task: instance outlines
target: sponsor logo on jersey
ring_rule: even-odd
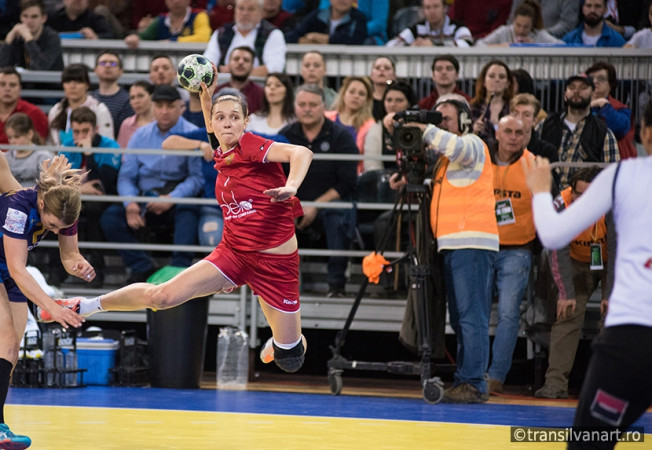
[[[28,217],[26,213],[12,208],[7,208],[6,218],[2,228],[12,233],[19,234],[23,234],[26,226]]]

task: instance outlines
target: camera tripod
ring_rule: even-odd
[[[408,262],[409,288],[412,295],[416,295],[417,309],[416,317],[418,350],[421,355],[420,362],[393,361],[389,362],[372,362],[347,360],[340,354],[347,335],[370,280],[365,278],[355,299],[343,329],[337,333],[334,345],[330,346],[333,356],[328,362],[328,377],[331,393],[338,396],[342,389],[342,374],[344,370],[384,371],[389,373],[403,375],[420,375],[423,396],[426,403],[437,404],[443,398],[443,384],[439,377],[431,377],[431,362],[432,352],[429,302],[431,286],[428,281],[432,269],[428,263],[432,249],[429,243],[430,234],[429,219],[430,193],[428,186],[408,183],[401,190],[394,205],[389,223],[375,253],[382,254],[402,211],[407,210],[410,235],[405,255],[389,264],[394,265],[403,261]],[[417,213],[410,207],[411,203],[418,204]]]

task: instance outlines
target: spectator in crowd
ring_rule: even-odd
[[[330,87],[326,83],[326,63],[323,54],[317,50],[311,50],[303,54],[300,72],[304,84],[316,84],[324,91],[325,103],[326,109],[330,109],[332,106],[337,95],[337,91]]]
[[[21,99],[22,84],[20,75],[14,67],[4,67],[0,69],[0,144],[7,144],[8,140],[5,129],[5,123],[10,116],[16,113],[24,113],[28,115],[32,121],[35,129],[39,136],[45,140],[48,135],[48,121],[47,117],[39,107],[31,103]]]
[[[134,115],[127,117],[121,124],[117,140],[121,148],[126,148],[131,137],[136,130],[142,126],[149,124],[154,120],[151,96],[153,92],[154,86],[145,80],[138,80],[132,84],[129,90],[129,102],[131,107],[134,112]]]
[[[364,147],[364,154],[367,156],[384,155],[390,155],[395,156],[396,151],[394,147],[393,139],[394,127],[394,113],[406,110],[413,106],[416,98],[414,91],[410,85],[402,81],[395,81],[388,84],[383,97],[384,109],[388,112],[382,119],[377,121],[369,130],[365,138]],[[385,161],[370,159],[363,160],[364,168],[363,172],[395,169],[396,165],[395,161]]]
[[[90,83],[87,66],[79,63],[74,63],[65,67],[61,76],[64,93],[64,98],[53,106],[48,113],[48,120],[50,131],[48,142],[53,145],[60,145],[65,134],[69,134],[70,126],[70,114],[76,107],[87,106],[96,114],[97,119],[98,133],[111,139],[114,139],[114,128],[112,116],[107,106],[88,94]]]
[[[525,148],[533,154],[544,157],[553,162],[557,161],[559,157],[556,148],[548,142],[541,140],[538,135],[534,130],[541,107],[540,102],[534,95],[527,93],[521,93],[515,95],[510,102],[509,109],[510,115],[520,120],[523,124]]]
[[[292,31],[286,33],[285,38],[288,43],[313,44],[362,45],[367,39],[366,24],[367,20],[364,14],[353,6],[353,0],[333,0],[328,8],[314,10],[301,20]]]
[[[375,122],[372,114],[373,90],[368,78],[351,76],[344,79],[333,106],[335,110],[325,111],[325,117],[348,130],[351,134],[361,154],[364,152],[364,141],[367,133],[371,127]],[[359,165],[360,174],[362,170],[362,160]]]
[[[50,15],[48,17],[47,25],[60,33],[78,33],[80,38],[89,39],[112,39],[115,37],[112,29],[106,20],[101,16],[91,11],[88,5],[88,0],[63,0],[63,6]]]
[[[196,157],[130,154],[125,154],[118,175],[118,194],[122,196],[144,196],[178,198],[193,197],[199,194],[204,184],[200,159]],[[168,232],[173,229],[173,244],[178,245],[195,245],[194,236],[186,232],[189,212],[168,202],[149,202],[143,205],[133,202],[125,202],[121,204],[112,204],[104,211],[100,223],[107,239],[111,242],[138,243],[141,232],[162,231]],[[166,85],[157,85],[152,96],[155,121],[136,130],[128,144],[128,148],[159,149],[162,142],[168,136],[193,130],[197,128],[181,117],[183,105],[177,89]],[[126,284],[145,281],[157,268],[146,252],[138,250],[119,250],[125,264],[131,271]],[[182,267],[190,266],[192,259],[192,253],[174,251],[171,265]]]
[[[548,33],[557,38],[560,38],[577,26],[580,10],[580,0],[540,0],[539,2],[541,9],[543,25]],[[509,17],[514,17],[516,8],[517,10],[524,0],[513,0],[511,10]]]
[[[582,11],[583,21],[578,27],[564,35],[562,39],[566,44],[581,44],[592,47],[621,47],[625,44],[625,40],[622,35],[605,23],[604,16],[607,10],[606,0],[584,0],[582,7]]]
[[[207,12],[209,15],[211,29],[215,30],[226,24],[234,21],[234,10],[235,0],[209,0],[207,8]]]
[[[522,68],[511,70],[512,78],[512,84],[514,95],[525,93],[536,96],[535,92],[534,81],[528,71]],[[547,116],[547,112],[541,108],[539,103],[537,115],[535,117],[535,125],[544,120]]]
[[[493,262],[499,248],[499,237],[495,209],[493,169],[488,148],[478,136],[471,133],[470,109],[464,98],[455,94],[448,94],[439,98],[434,108],[444,116],[439,126],[414,124],[425,129],[423,135],[423,143],[433,149],[441,159],[434,176],[430,221],[434,236],[437,240],[438,250],[442,253],[445,284],[451,325],[457,337],[457,355],[453,386],[445,389],[442,401],[450,403],[482,403],[489,399],[485,377],[489,360],[489,317],[492,294],[491,285]],[[405,184],[404,177],[399,181],[397,173],[390,178],[390,184],[395,187]]]
[[[305,84],[298,87],[295,99],[295,113],[298,120],[279,131],[293,144],[303,145],[315,152],[324,153],[358,154],[355,142],[348,131],[325,117],[323,90],[316,85]],[[354,199],[356,180],[356,161],[314,160],[311,164],[307,174],[296,195],[301,200],[322,203],[333,201],[350,201]],[[311,233],[325,234],[328,250],[343,250],[348,249],[352,240],[356,219],[352,209],[343,209],[321,208],[303,205],[304,214],[297,222],[297,237],[301,240]],[[327,297],[342,297],[345,293],[347,258],[340,256],[330,256],[327,267],[328,273],[327,278],[329,289]]]
[[[482,38],[498,27],[507,23],[510,16],[511,0],[491,0],[480,2],[473,0],[455,0],[449,10],[448,15],[455,21],[467,27],[471,32],[474,39]]]
[[[537,0],[525,0],[515,9],[511,24],[502,25],[494,30],[486,36],[476,41],[476,46],[508,46],[514,44],[530,44],[534,43],[549,44],[564,44],[561,40],[556,38],[549,33],[544,28],[540,5]]]
[[[4,43],[0,47],[0,67],[11,66],[17,66],[32,70],[60,70],[64,68],[59,36],[54,30],[44,24],[48,18],[42,0],[20,0],[20,22],[14,26],[4,39]]]
[[[632,48],[652,48],[652,2],[649,2],[647,13],[647,22],[646,26],[642,29],[634,33],[625,45],[625,47]]]
[[[518,69],[511,69],[512,79],[512,87],[515,95],[519,93],[529,93],[535,96],[534,81],[528,71],[522,68]]]
[[[603,217],[572,240],[568,246],[551,252],[550,265],[552,274],[558,289],[557,311],[556,320],[551,328],[547,370],[544,385],[534,393],[537,398],[568,398],[568,377],[572,368],[582,329],[588,300],[601,282],[602,299],[600,305],[600,313],[605,316],[612,277],[607,275],[607,261],[614,256],[615,234],[610,222]],[[569,187],[563,190],[555,200],[555,206],[558,212],[567,208],[584,193],[600,170],[596,168],[583,168],[576,171],[571,178]]]
[[[20,21],[20,13],[19,0],[6,0],[3,5],[0,9],[0,40],[4,40],[6,35],[13,27],[16,24]]]
[[[612,96],[615,92],[617,85],[616,69],[613,65],[605,61],[598,61],[586,70],[587,75],[592,78],[595,86],[590,107],[593,114],[604,120],[610,130],[611,130],[618,141],[618,148],[621,159],[638,156],[634,141],[635,129],[630,108]]]
[[[259,134],[266,135],[270,137],[278,134],[279,130],[295,120],[294,105],[294,87],[289,76],[283,74],[273,73],[267,76],[265,82],[261,108],[258,113],[253,113],[249,115],[249,121],[246,130]]]
[[[401,31],[397,36],[387,43],[388,47],[405,46],[447,46],[468,47],[472,45],[474,41],[470,30],[464,25],[454,21],[447,15],[448,8],[444,0],[424,0],[422,5],[425,21],[413,25]]]
[[[372,111],[375,121],[380,120],[385,116],[386,112],[384,108],[383,98],[388,84],[396,80],[395,64],[389,57],[382,56],[375,59],[372,66],[370,77],[373,87],[373,107]]]
[[[100,102],[105,104],[111,113],[115,131],[119,130],[124,119],[134,114],[134,112],[129,103],[129,93],[123,88],[119,86],[118,81],[123,73],[123,63],[121,58],[115,51],[109,50],[105,50],[96,57],[94,71],[98,79],[98,89],[91,92],[91,95]]]
[[[479,135],[488,145],[492,146],[495,139],[495,132],[499,119],[509,113],[509,103],[513,95],[511,71],[505,63],[499,60],[492,60],[484,66],[476,80],[475,87],[475,95],[470,102],[471,108],[471,117],[473,121],[473,133]]]
[[[167,12],[156,17],[145,30],[136,34],[129,34],[124,40],[128,47],[133,48],[137,48],[139,44],[140,40],[155,41],[196,42],[200,43],[207,42],[211,34],[211,30],[208,16],[205,11],[190,8],[190,0],[166,0]]]
[[[98,134],[97,130],[96,115],[90,108],[83,106],[73,110],[70,117],[72,136],[66,136],[62,143],[66,147],[80,147],[86,149],[83,153],[75,152],[61,152],[68,159],[73,169],[82,169],[89,172],[80,186],[81,194],[95,196],[110,195],[118,195],[117,188],[117,181],[122,155],[118,153],[95,153],[89,149],[94,148],[119,148],[119,144],[114,140]],[[110,203],[99,201],[84,201],[82,207],[78,225],[78,233],[81,239],[86,241],[101,242],[106,240],[102,231],[98,224],[104,211]],[[105,264],[103,256],[104,251],[100,249],[90,249],[85,252],[87,259],[95,269],[96,276],[90,285],[94,287],[101,287],[104,281],[104,272]]]
[[[390,0],[357,0],[354,5],[367,19],[367,40],[364,44],[377,45],[384,45],[387,41],[387,26]],[[320,0],[319,8],[324,9],[328,8],[331,4],[331,0]]]
[[[526,184],[522,159],[533,156],[525,147],[525,139],[524,124],[515,116],[505,116],[500,119],[496,133],[497,147],[491,153],[494,177],[494,188],[495,206],[500,242],[500,249],[493,262],[493,286],[498,298],[498,317],[488,373],[488,393],[502,393],[505,379],[511,367],[515,347],[520,327],[521,305],[528,283],[536,234],[532,214],[532,196]]]
[[[442,54],[434,57],[431,67],[432,71],[432,79],[434,83],[434,87],[429,95],[421,99],[418,104],[420,109],[425,109],[430,110],[434,107],[439,97],[446,94],[454,93],[463,96],[467,101],[471,98],[457,86],[459,74],[459,61],[452,54]]]
[[[39,176],[41,166],[44,161],[53,158],[54,154],[48,150],[42,149],[26,148],[36,145],[43,145],[43,139],[36,131],[32,120],[26,113],[15,113],[8,118],[5,125],[5,131],[10,145],[25,146],[25,148],[9,150],[5,154],[7,161],[13,175],[20,184],[24,187],[32,187],[36,185],[36,181]]]
[[[216,30],[211,36],[205,51],[204,55],[217,66],[219,72],[224,73],[228,72],[227,62],[233,49],[243,46],[248,46],[254,50],[255,56],[251,76],[265,76],[269,72],[284,72],[285,68],[286,43],[282,32],[263,18],[263,0],[236,0],[234,22],[225,25]]]
[[[264,0],[263,9],[263,18],[279,29],[284,33],[285,33],[292,29],[296,25],[296,20],[293,14],[283,9],[282,8],[282,0]]]
[[[603,162],[610,163],[619,161],[620,157],[616,138],[604,122],[593,115],[590,106],[595,86],[593,80],[585,74],[579,74],[569,78],[566,82],[566,86],[564,95],[565,109],[549,115],[544,122],[536,128],[541,139],[550,143],[557,149],[558,160],[564,162]],[[569,184],[572,169],[568,167],[559,168],[560,190],[565,189]]]
[[[229,56],[228,65],[228,72],[231,74],[230,81],[217,86],[216,92],[226,87],[232,87],[239,90],[246,97],[249,110],[252,113],[258,112],[262,104],[264,93],[263,88],[249,78],[253,71],[253,65],[255,57],[254,51],[249,46],[242,46],[232,50]]]
[[[167,12],[167,6],[163,0],[140,0],[133,3],[133,10],[129,29],[134,30],[139,33],[145,30],[158,16]]]
[[[172,86],[177,88],[182,100],[187,103],[189,100],[189,91],[181,87],[176,85],[177,77],[177,72],[176,67],[171,58],[165,54],[154,54],[150,61],[150,67],[149,80],[154,86],[161,84]]]
[[[91,9],[97,14],[105,18],[105,19],[112,29],[115,38],[120,39],[126,35],[126,31],[131,29],[130,24],[134,6],[132,1],[128,0],[89,0],[89,8]]]
[[[648,11],[648,0],[607,0],[607,11],[604,18],[606,24],[622,35],[625,40],[629,40],[638,29],[644,26],[646,15]]]

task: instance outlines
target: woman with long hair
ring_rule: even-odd
[[[247,130],[257,133],[261,133],[269,136],[277,134],[279,130],[289,123],[293,121],[295,117],[294,110],[294,88],[291,79],[286,75],[278,73],[269,73],[266,78],[264,88],[264,92],[261,109],[256,113],[250,114]]]
[[[512,74],[507,64],[499,60],[492,60],[485,65],[476,79],[475,88],[475,95],[470,102],[473,125],[472,129],[473,133],[480,136],[490,147],[495,140],[495,130],[501,117],[509,114],[509,104],[513,95],[512,82]]]
[[[98,133],[111,139],[115,139],[113,120],[109,110],[105,104],[100,102],[88,94],[91,85],[88,73],[89,69],[85,64],[75,63],[66,66],[62,72],[61,77],[64,94],[64,98],[50,109],[48,116],[48,122],[50,130],[49,143],[55,145],[61,145],[62,139],[61,133],[69,133],[71,111],[81,106],[87,106],[96,114],[97,118]]]
[[[415,104],[416,98],[414,91],[410,85],[402,81],[396,81],[388,84],[383,97],[384,108],[388,113],[371,127],[365,138],[364,151],[364,155],[395,155],[396,152],[393,141],[394,123],[394,113],[406,110]],[[364,168],[364,172],[376,170],[387,170],[396,169],[396,161],[385,161],[369,159],[365,159],[363,163]]]
[[[8,191],[0,195],[0,219],[2,226],[0,253],[0,337],[0,432],[3,436],[3,448],[27,448],[31,443],[30,437],[15,435],[6,424],[4,409],[12,370],[18,359],[20,342],[25,330],[28,314],[28,300],[34,303],[54,321],[66,328],[70,326],[79,327],[84,321],[83,317],[66,307],[62,307],[46,294],[26,268],[27,255],[50,231],[58,235],[61,260],[68,272],[86,281],[91,281],[95,276],[94,268],[80,254],[77,244],[77,222],[81,208],[80,184],[85,174],[64,165],[59,172],[48,170],[44,162],[36,187]]]
[[[117,140],[121,148],[126,148],[131,137],[136,130],[142,126],[154,121],[153,110],[153,106],[151,98],[154,89],[154,85],[145,80],[138,80],[132,84],[129,90],[129,102],[135,114],[125,119],[121,124]]]
[[[538,1],[534,0],[525,0],[515,9],[511,24],[502,25],[483,38],[477,40],[475,46],[508,46],[514,44],[530,44],[534,43],[551,44],[560,44],[564,45],[563,41],[556,38],[549,33],[544,29],[541,7]]]
[[[373,89],[371,83],[367,77],[349,76],[344,79],[333,106],[334,110],[325,112],[325,117],[332,121],[341,125],[348,129],[355,141],[360,153],[364,154],[364,141],[367,133],[371,127],[375,122],[372,115],[373,93]],[[362,163],[360,163],[359,172],[362,172]]]
[[[383,119],[387,112],[384,107],[384,103],[383,98],[388,84],[396,80],[395,62],[386,56],[382,56],[375,59],[371,70],[370,79],[373,85],[373,107],[372,111],[374,119],[377,121]]]

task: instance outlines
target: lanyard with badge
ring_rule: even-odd
[[[516,222],[516,220],[511,198],[507,197],[495,201],[495,214],[498,226],[502,226],[512,224]],[[502,186],[504,186],[504,181],[507,175],[508,167],[505,171],[503,178],[503,183],[501,183],[500,191],[504,193],[506,189],[502,189]],[[497,185],[497,180],[495,180],[493,185]]]
[[[590,270],[603,270],[604,266],[602,252],[602,248],[601,244],[597,243],[598,223],[597,221],[595,224],[594,230],[591,234],[592,242],[590,245]]]

